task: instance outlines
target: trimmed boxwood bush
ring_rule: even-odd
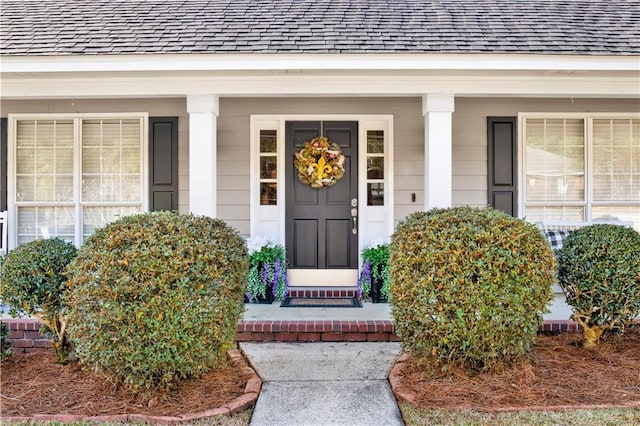
[[[145,391],[160,388],[168,389],[182,378],[195,377],[225,362],[227,349],[233,344],[238,321],[243,313],[243,300],[249,264],[245,242],[236,232],[222,221],[205,217],[181,216],[167,211],[124,217],[99,230],[87,240],[70,266],[70,285],[68,303],[73,309],[73,324],[70,333],[75,342],[77,356],[83,362],[120,380],[133,389]]]
[[[558,254],[559,271],[558,280],[565,293],[567,302],[573,309],[573,319],[584,328],[584,346],[595,346],[603,334],[612,331],[623,331],[625,327],[640,315],[640,234],[633,229],[611,224],[600,224],[590,226],[573,231],[565,240]]]
[[[29,315],[38,319],[44,324],[42,330],[51,340],[59,362],[65,362],[69,356],[71,351],[70,345],[66,335],[67,319],[63,312],[64,305],[63,298],[66,288],[65,268],[75,257],[77,251],[73,244],[56,238],[36,240],[21,245],[11,251],[4,257],[0,274],[0,292],[3,302],[9,306],[9,314],[14,315]]]
[[[405,348],[418,358],[434,358],[441,362],[458,361],[476,370],[486,370],[497,364],[513,360],[527,352],[540,326],[541,316],[550,300],[555,268],[553,253],[540,232],[535,226],[490,208],[482,209],[459,207],[415,213],[399,224],[391,239],[390,254],[392,309],[398,334]]]
[[[10,342],[8,341],[9,331],[8,326],[4,323],[0,321],[0,361],[10,357],[12,354],[12,348]]]

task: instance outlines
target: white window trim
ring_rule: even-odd
[[[17,190],[16,185],[16,127],[18,121],[29,120],[74,120],[74,165],[73,169],[74,179],[74,202],[21,202],[20,205],[27,206],[31,205],[38,206],[61,206],[68,205],[76,208],[76,219],[74,237],[74,243],[78,248],[83,244],[82,217],[82,206],[122,206],[142,204],[142,212],[148,211],[149,199],[148,128],[148,113],[142,112],[125,112],[121,113],[26,113],[8,114],[7,166],[7,210],[8,222],[13,225],[8,229],[8,249],[17,247],[17,204],[15,200]],[[141,158],[140,171],[142,175],[142,181],[140,197],[141,202],[81,202],[80,198],[81,185],[80,172],[79,168],[82,163],[82,153],[78,143],[81,129],[81,121],[88,119],[131,119],[136,118],[141,120],[140,135],[141,139]]]
[[[272,115],[254,114],[250,118],[250,236],[265,236],[283,245],[286,244],[285,231],[286,227],[285,202],[285,122],[290,121],[358,121],[358,209],[359,225],[358,242],[360,251],[376,238],[388,238],[393,232],[394,183],[393,156],[393,115],[367,114],[300,114]],[[384,206],[367,206],[366,137],[368,130],[383,130],[385,135]],[[260,152],[259,141],[260,130],[277,130],[277,206],[260,206],[260,181],[258,173]]]
[[[584,206],[585,212],[584,220],[590,223],[592,216],[592,206],[603,205],[636,206],[639,202],[631,201],[617,201],[593,202],[593,120],[602,119],[640,119],[640,113],[634,113],[622,112],[618,113],[610,112],[584,112],[578,113],[570,112],[566,113],[558,112],[549,113],[539,112],[520,112],[518,116],[518,188],[519,218],[526,218],[526,210],[527,204],[535,206],[536,202],[526,203],[526,184],[525,179],[526,149],[526,127],[525,123],[527,119],[584,119],[585,155],[585,200],[576,202],[567,201],[557,202],[540,202],[539,205],[552,206]]]

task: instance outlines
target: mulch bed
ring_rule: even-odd
[[[173,392],[143,396],[132,392],[121,386],[116,386],[104,377],[82,367],[77,363],[62,365],[57,363],[53,350],[31,353],[15,353],[1,363],[1,416],[31,416],[35,414],[68,414],[85,416],[133,414],[142,414],[154,416],[176,416],[213,409],[229,403],[243,394],[247,379],[240,366],[229,365],[209,373],[202,378],[183,381]]]
[[[635,327],[621,337],[615,336],[594,349],[584,349],[579,344],[581,337],[579,333],[563,333],[556,335],[539,335],[530,358],[488,373],[477,374],[451,366],[447,372],[406,357],[395,366],[390,377],[395,394],[401,399],[422,408],[457,409],[472,409],[480,411],[505,411],[521,409],[544,409],[604,406],[640,406],[640,327]],[[69,414],[85,416],[132,414],[142,414],[154,416],[177,416],[187,413],[201,412],[224,405],[242,395],[247,380],[241,368],[232,365],[212,372],[199,379],[185,381],[171,393],[142,396],[115,385],[105,378],[74,363],[65,366],[57,364],[52,350],[27,354],[17,353],[1,363],[1,411],[3,416],[31,416],[35,414]]]
[[[421,363],[405,355],[395,366],[390,378],[397,396],[415,406],[423,408],[454,409],[469,409],[492,412],[525,409],[544,409],[607,406],[623,406],[640,407],[640,327],[634,327],[621,336],[613,336],[593,350],[580,347],[581,334],[577,333],[563,333],[556,335],[540,335],[529,358],[488,373],[473,373],[451,365],[446,373],[440,368]]]

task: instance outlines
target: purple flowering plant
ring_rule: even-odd
[[[358,296],[362,298],[367,298],[370,296],[371,286],[374,280],[383,282],[381,290],[382,296],[389,301],[390,295],[389,255],[389,245],[386,240],[378,238],[373,240],[362,252],[363,264],[358,283]]]
[[[265,298],[268,290],[272,293],[274,300],[281,300],[287,295],[288,289],[287,275],[286,270],[287,266],[286,253],[284,247],[263,237],[253,237],[247,240],[250,257],[250,267],[246,295],[250,302],[257,302],[259,298]]]

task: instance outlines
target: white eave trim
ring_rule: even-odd
[[[158,71],[253,71],[276,70],[523,70],[576,71],[640,71],[640,55],[619,56],[504,54],[417,54],[160,54],[138,55],[89,55],[67,56],[2,56],[0,64],[0,72],[5,73],[105,72]]]

